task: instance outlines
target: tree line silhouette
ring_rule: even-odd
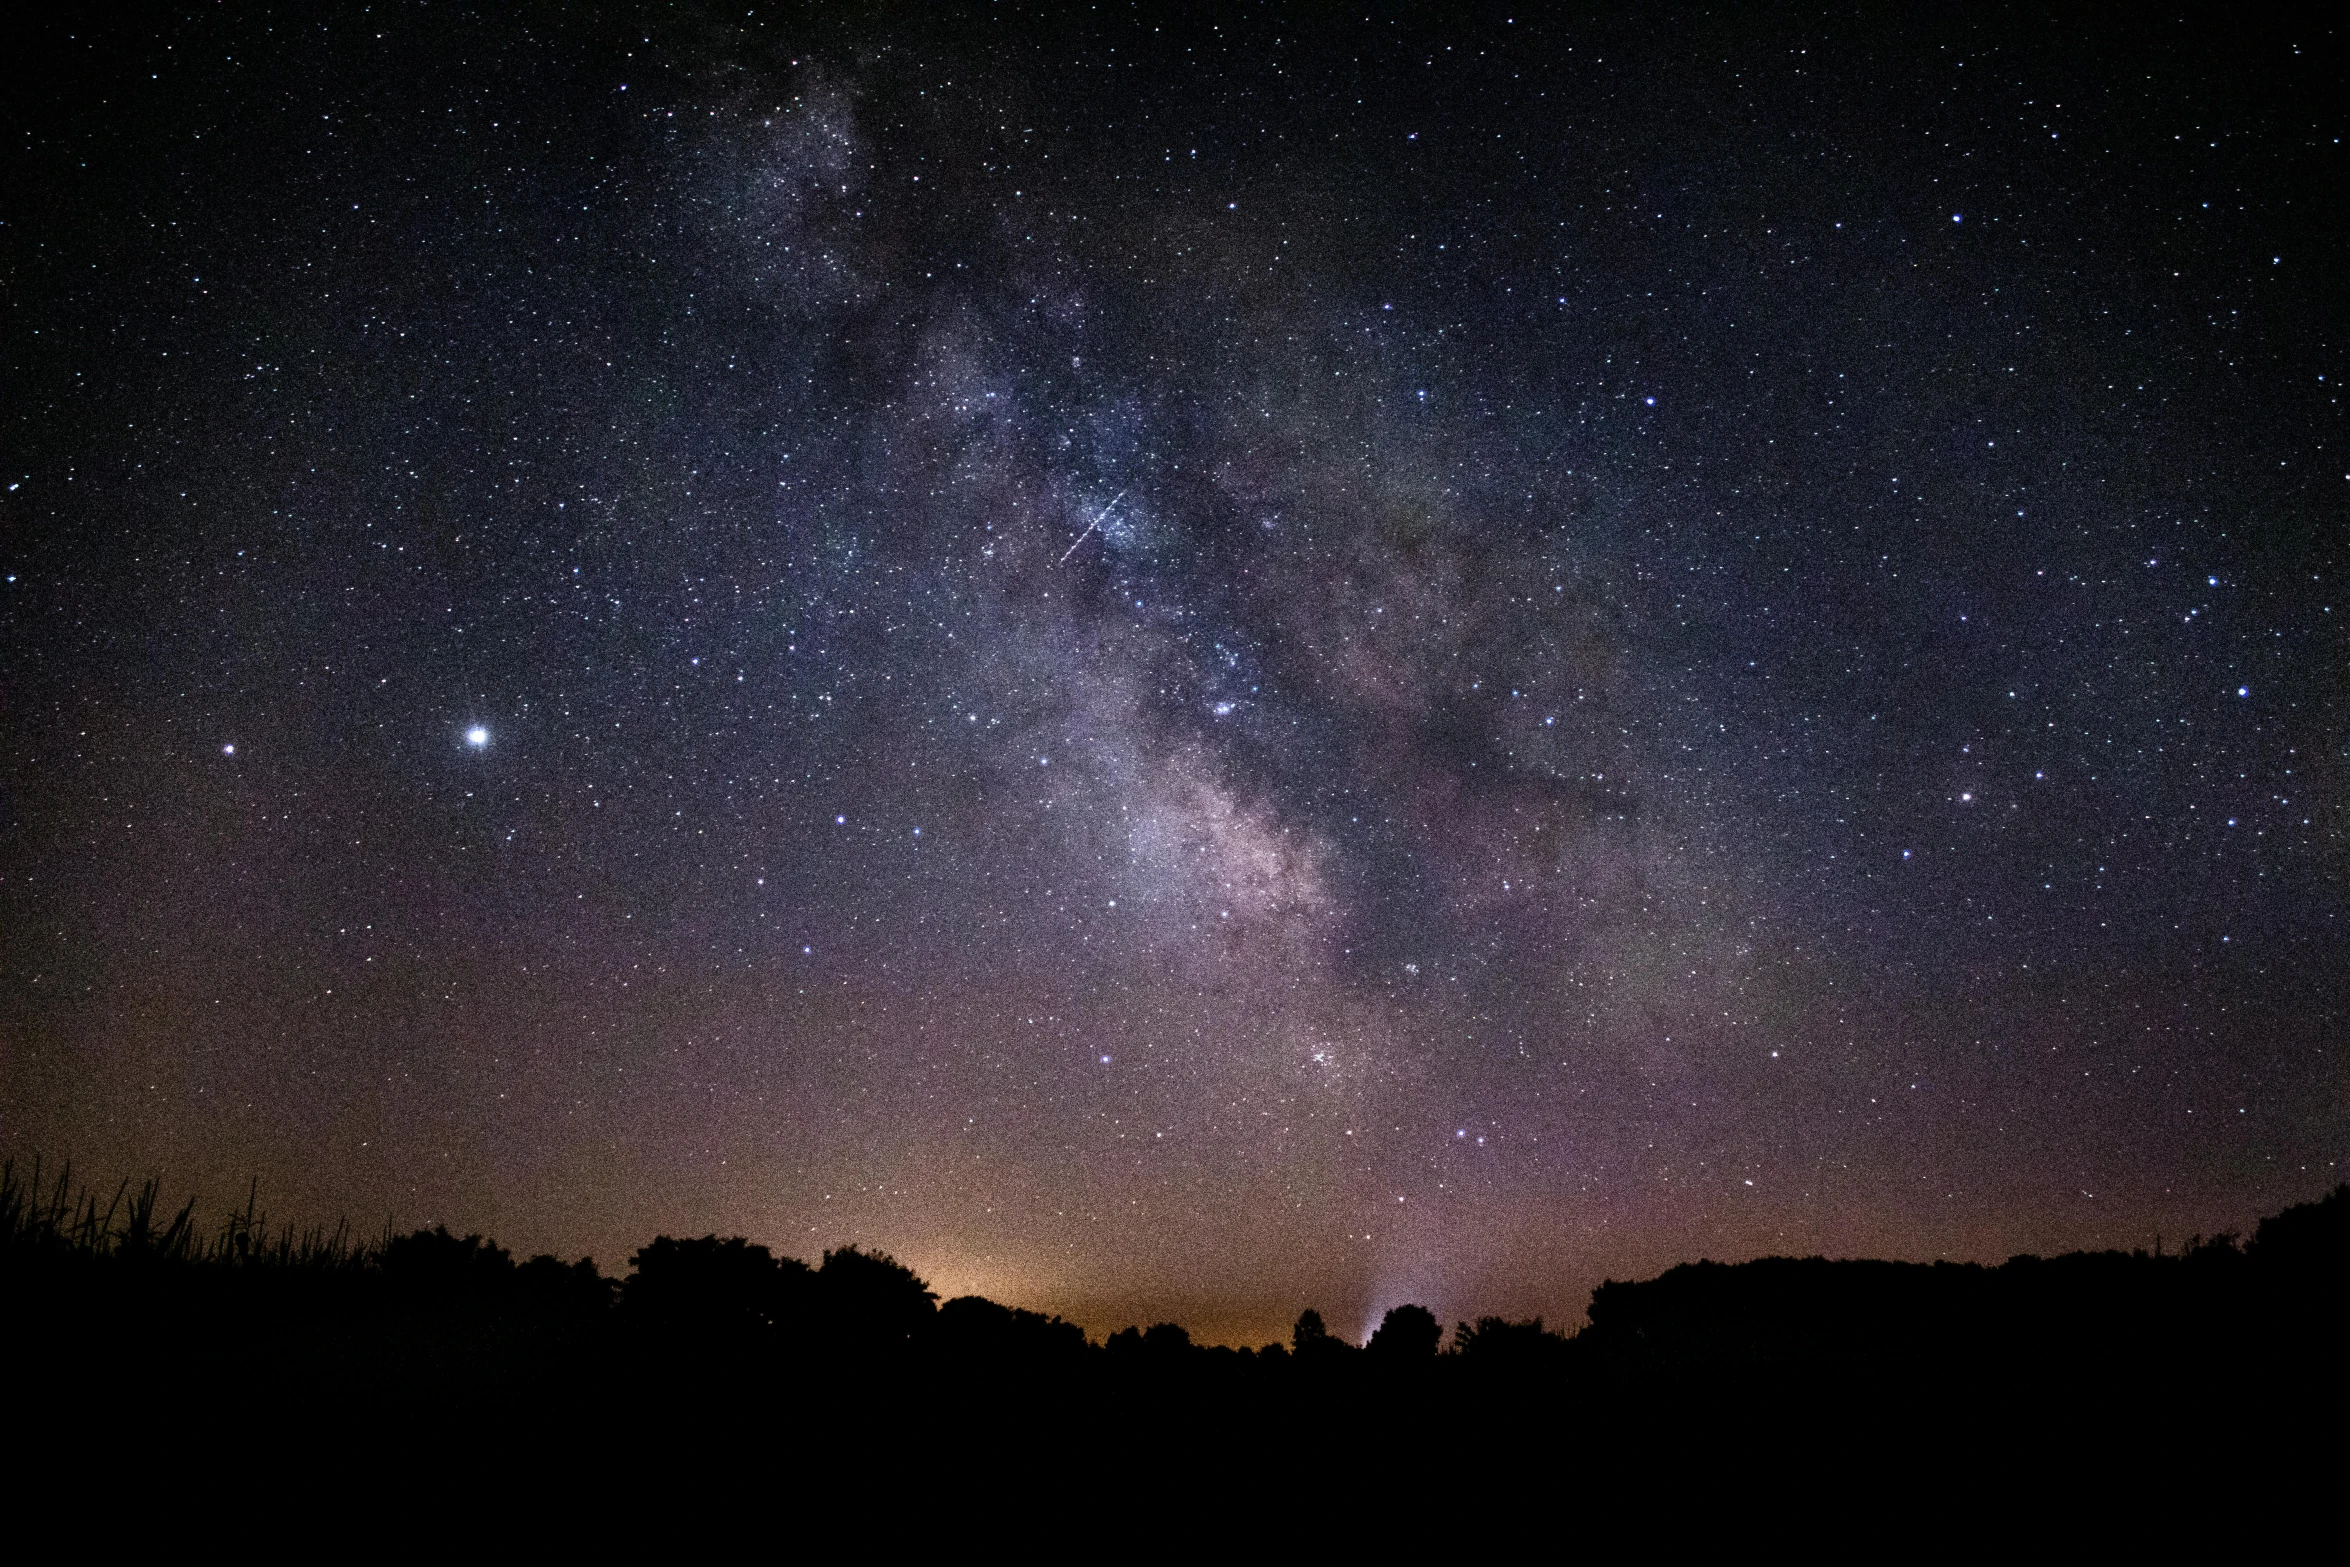
[[[893,1257],[844,1245],[807,1264],[740,1237],[655,1238],[614,1278],[589,1260],[519,1259],[486,1239],[435,1228],[359,1242],[348,1232],[272,1227],[253,1197],[207,1232],[192,1203],[166,1210],[156,1181],[103,1193],[0,1163],[0,1308],[14,1344],[64,1346],[57,1356],[17,1357],[20,1388],[44,1373],[85,1388],[99,1360],[117,1393],[149,1385],[139,1361],[93,1347],[136,1346],[153,1373],[239,1387],[254,1400],[422,1401],[612,1390],[711,1390],[823,1378],[1078,1389],[1242,1391],[1276,1399],[1298,1390],[1542,1389],[1545,1397],[1632,1389],[1875,1386],[1892,1389],[2050,1387],[2176,1374],[2203,1351],[2236,1375],[2340,1379],[2350,1296],[2350,1185],[2261,1220],[2251,1237],[2198,1237],[2182,1249],[2016,1257],[1998,1266],[1783,1258],[1680,1265],[1651,1280],[1601,1284],[1579,1332],[1491,1316],[1445,1328],[1424,1306],[1397,1305],[1360,1347],[1333,1333],[1316,1310],[1301,1311],[1288,1341],[1250,1349],[1200,1345],[1177,1323],[1125,1327],[1095,1342],[1075,1323],[969,1295],[945,1301]]]

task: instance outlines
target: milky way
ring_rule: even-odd
[[[6,110],[6,495],[0,498],[0,1131],[8,1148],[230,1193],[255,1175],[286,1212],[448,1225],[615,1264],[656,1231],[745,1233],[802,1256],[850,1240],[894,1251],[946,1292],[1253,1339],[1315,1303],[1345,1330],[1397,1301],[1573,1319],[1598,1278],[1765,1251],[1978,1257],[2220,1229],[2331,1186],[2349,1152],[2342,910],[2350,733],[2338,49],[2162,22],[2127,40],[2048,23],[1337,18],[1267,24],[924,10],[877,22],[721,9],[606,14],[383,6],[17,34],[34,88]]]

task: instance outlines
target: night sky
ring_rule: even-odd
[[[229,1200],[252,1178],[283,1215],[449,1226],[616,1266],[654,1233],[743,1233],[790,1254],[878,1245],[948,1293],[1257,1342],[1312,1304],[1350,1337],[1398,1302],[1573,1321],[1600,1278],[1776,1252],[1980,1258],[2239,1228],[2350,1170],[2350,429],[2341,37],[2244,31],[2241,12],[2051,20],[2043,11],[1262,12],[1180,20],[1131,9],[377,6],[10,21],[0,239],[0,1146]]]

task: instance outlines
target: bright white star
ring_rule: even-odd
[[[476,726],[467,731],[465,737],[467,743],[476,748],[485,747],[489,740],[489,733],[485,727]]]

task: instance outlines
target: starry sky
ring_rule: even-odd
[[[850,1241],[891,1250],[934,1283],[1111,1326],[1172,1316],[1209,1338],[1271,1338],[1308,1303],[1351,1335],[1397,1302],[1574,1320],[1600,1278],[1774,1252],[1982,1258],[2239,1227],[2350,1169],[2345,873],[2350,873],[2350,456],[2339,32],[1999,10],[1319,10],[373,4],[14,18],[0,208],[0,1144],[302,1215],[448,1225],[614,1265],[654,1233],[744,1233],[799,1256]]]

